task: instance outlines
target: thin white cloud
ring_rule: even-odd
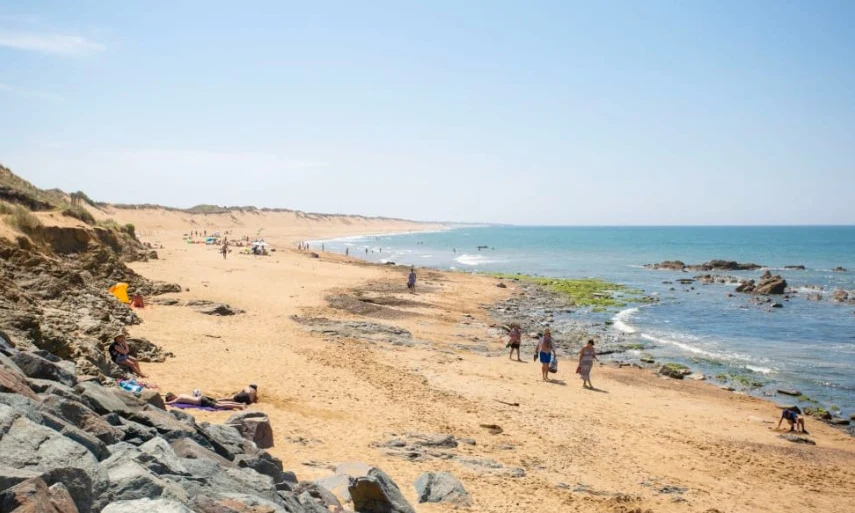
[[[82,36],[44,33],[0,30],[0,47],[4,47],[24,51],[33,51],[47,54],[73,57],[89,55],[102,52],[105,48],[102,44],[89,40]]]
[[[20,88],[3,83],[0,83],[0,93],[4,93],[22,97],[56,102],[62,100],[62,97],[56,94],[34,90]]]

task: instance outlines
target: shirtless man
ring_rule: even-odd
[[[258,402],[258,394],[257,390],[258,388],[256,384],[250,384],[240,392],[236,393],[231,397],[220,399],[217,401],[231,401],[238,403],[249,405]]]
[[[537,345],[534,357],[534,359],[539,359],[542,366],[542,377],[543,381],[548,381],[549,368],[554,352],[554,346],[551,334],[551,330],[547,328]]]

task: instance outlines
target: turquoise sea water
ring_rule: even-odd
[[[344,252],[373,261],[392,261],[401,264],[481,272],[507,272],[562,277],[595,277],[636,287],[659,297],[658,303],[602,313],[582,310],[573,315],[585,320],[611,320],[613,333],[627,342],[645,344],[644,352],[663,360],[683,362],[714,377],[725,373],[744,377],[763,385],[752,389],[753,393],[769,395],[778,387],[796,388],[826,407],[839,406],[844,414],[855,413],[855,304],[832,303],[831,296],[836,289],[845,289],[855,296],[855,226],[841,227],[469,227],[440,232],[343,239],[324,242],[326,251]],[[691,265],[717,259],[758,263],[783,276],[797,293],[788,300],[774,298],[785,306],[779,309],[753,303],[748,295],[732,293],[735,285],[685,285],[662,283],[699,274],[644,269],[643,264],[677,259]],[[756,279],[763,272],[721,272],[716,273]],[[822,301],[808,301],[807,294],[823,293]],[[805,265],[805,271],[783,270],[787,265]],[[849,272],[831,271],[841,265]]]

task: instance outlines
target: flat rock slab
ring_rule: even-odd
[[[191,300],[186,305],[200,313],[208,315],[225,316],[229,316],[244,313],[245,311],[223,303],[217,303],[205,300]]]
[[[816,445],[816,442],[811,439],[806,437],[793,434],[786,434],[782,435],[778,435],[783,439],[793,443],[812,445]]]
[[[193,511],[181,503],[176,501],[163,499],[153,499],[144,498],[144,499],[121,501],[110,504],[103,509],[100,513],[193,513]]]

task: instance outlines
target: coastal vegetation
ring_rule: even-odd
[[[575,305],[582,307],[591,307],[596,311],[603,311],[609,308],[624,307],[631,303],[641,302],[645,301],[641,290],[629,288],[623,285],[596,278],[575,278],[565,279],[541,277],[519,274],[510,274],[494,273],[489,275],[501,279],[523,281],[539,285],[553,292],[569,296]]]

